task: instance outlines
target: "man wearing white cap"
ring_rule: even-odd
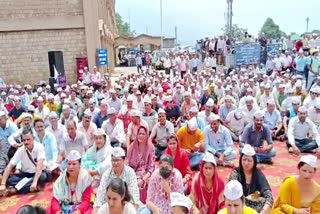
[[[0,140],[1,138],[0,145],[0,150],[2,150],[6,155],[10,145],[8,140],[9,136],[10,136],[15,133],[18,129],[15,123],[14,123],[10,120],[7,119],[7,115],[5,112],[1,111],[0,112]]]
[[[94,141],[94,134],[97,129],[97,126],[91,120],[91,113],[89,109],[85,110],[83,115],[82,120],[78,125],[78,131],[79,131],[85,134],[87,142],[88,142],[88,146],[90,147],[93,145]]]
[[[267,83],[264,87],[264,93],[261,95],[259,104],[260,108],[261,109],[265,109],[267,106],[267,101],[272,100],[274,101],[274,99],[271,93],[270,94],[271,90],[271,86],[268,84]]]
[[[102,127],[102,128],[106,133],[109,136],[111,145],[113,147],[120,146],[126,143],[126,137],[124,129],[124,125],[122,121],[123,120],[118,119],[116,110],[112,107],[111,107],[107,112],[109,119],[103,122]]]
[[[202,111],[198,113],[198,118],[203,118],[201,119],[205,122],[205,126],[209,125],[208,117],[209,118],[212,114],[213,116],[213,111],[212,113],[214,106],[214,102],[212,98],[209,98],[205,105],[205,109]]]
[[[298,52],[298,56],[294,58],[295,66],[295,71],[297,75],[301,75],[305,80],[305,74],[307,66],[309,66],[309,62],[308,58],[304,56],[303,49],[301,48]]]
[[[146,121],[148,124],[148,125],[149,130],[153,130],[152,129],[157,122],[158,118],[158,114],[157,113],[154,109],[153,110],[151,105],[152,105],[151,99],[145,97],[144,100],[144,111],[142,113],[142,119]]]
[[[254,106],[254,101],[255,99],[251,96],[247,96],[245,102],[245,106],[239,107],[239,111],[240,109],[243,113],[246,124],[249,124],[253,122],[254,113],[260,109],[255,105]]]
[[[289,149],[289,152],[293,152],[294,153],[299,154],[302,152],[307,152],[316,153],[320,156],[320,137],[315,124],[308,118],[307,117],[307,109],[304,107],[300,107],[298,111],[298,116],[291,119],[290,119],[288,127],[288,140],[287,145]]]
[[[109,106],[106,100],[105,99],[101,100],[101,101],[99,105],[100,112],[97,114],[96,115],[93,121],[96,124],[97,128],[101,128],[102,123],[108,119],[107,110],[109,107]]]
[[[271,132],[273,138],[276,138],[276,136],[279,136],[284,133],[280,133],[282,126],[282,119],[280,113],[276,108],[276,105],[273,99],[267,101],[267,108],[263,111],[264,113],[264,124],[268,127]]]
[[[72,109],[71,109],[69,105],[65,104],[63,104],[62,107],[62,115],[61,113],[59,121],[62,125],[66,125],[67,121],[72,120],[76,121],[77,122],[78,122],[78,118],[74,113]]]
[[[228,95],[223,98],[224,100],[224,104],[221,105],[219,109],[219,114],[221,121],[223,121],[224,122],[228,113],[236,109],[237,108],[236,105],[232,103],[234,99],[234,98],[229,95]]]
[[[46,131],[50,132],[55,136],[58,148],[59,151],[60,142],[63,137],[63,134],[67,131],[65,126],[60,123],[59,120],[58,116],[56,112],[50,112],[49,117],[49,125],[46,129]]]
[[[193,205],[193,203],[190,198],[180,193],[176,192],[171,192],[170,195],[171,210],[171,214],[189,214]]]
[[[231,135],[228,129],[224,126],[220,124],[220,117],[217,115],[213,115],[208,118],[210,125],[206,126],[204,130],[204,136],[205,140],[206,150],[214,155],[219,165],[228,166],[234,167],[232,160],[236,158],[236,152],[234,149],[234,147]]]
[[[261,111],[257,111],[254,115],[254,123],[250,124],[247,125],[244,130],[241,137],[240,143],[240,147],[242,147],[246,144],[253,146],[257,154],[257,161],[260,163],[273,164],[272,159],[276,154],[276,150],[273,148],[273,144],[271,132],[268,127],[264,124],[263,125],[264,119],[264,113]]]
[[[43,98],[41,97],[40,96],[37,100],[38,102],[38,106],[35,110],[35,114],[39,116],[40,116],[40,118],[44,121],[46,126],[50,125],[49,124],[48,118],[50,111],[44,104]]]
[[[231,180],[226,184],[224,192],[225,200],[225,208],[219,211],[218,214],[256,214],[257,212],[253,209],[245,205],[245,199],[242,186],[240,182],[236,180]]]
[[[13,121],[17,119],[23,112],[26,112],[25,108],[22,106],[20,97],[16,96],[14,98],[14,104],[15,106],[9,111],[8,116],[12,118],[13,120]]]
[[[199,107],[198,106],[195,100],[192,99],[191,96],[190,92],[186,92],[188,91],[184,92],[184,100],[182,104],[181,105],[181,114],[185,117],[193,106],[195,107]]]
[[[185,149],[189,154],[190,163],[191,167],[197,167],[202,159],[204,155],[205,149],[204,136],[202,132],[198,127],[197,123],[196,118],[191,118],[187,123],[187,124],[179,129],[176,134],[179,140],[180,148]]]
[[[238,108],[234,110],[230,112],[229,112],[224,122],[224,126],[228,129],[234,141],[239,141],[239,139],[241,136],[245,127],[245,121],[244,116],[242,111]]]
[[[110,92],[110,97],[107,101],[108,104],[110,108],[113,107],[118,113],[121,110],[122,104],[121,100],[117,97],[116,91],[114,89],[110,89],[109,94]]]
[[[127,185],[129,191],[133,199],[134,204],[137,206],[141,205],[140,197],[137,178],[135,171],[132,168],[125,164],[125,151],[120,147],[114,147],[112,153],[111,158],[112,168],[108,168],[102,175],[99,187],[97,191],[95,204],[93,205],[94,209],[93,213],[95,213],[103,204],[107,202],[106,196],[107,188],[109,184],[112,179],[117,177],[122,179]]]
[[[308,117],[316,126],[319,133],[320,133],[320,99],[317,99],[315,105],[308,108],[308,112],[307,113]]]
[[[190,108],[188,115],[187,114],[189,121],[192,118],[196,118],[198,126],[198,128],[202,131],[203,131],[206,125],[205,124],[204,120],[200,117],[198,117],[198,108],[194,106]]]
[[[147,131],[148,134],[149,132],[149,128],[148,123],[144,120],[142,118],[142,112],[141,112],[137,110],[132,110],[131,113],[131,121],[128,126],[127,134],[126,139],[126,146],[129,146],[131,142],[132,142],[136,139],[138,130],[140,126],[142,126],[146,127]]]

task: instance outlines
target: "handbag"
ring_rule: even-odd
[[[45,169],[42,170],[46,173],[47,177],[47,180],[50,181],[52,180],[52,175],[51,171],[45,168]],[[37,167],[36,158],[34,161],[31,156],[31,155],[27,149],[26,153],[27,152],[28,157],[33,164],[36,166],[34,167]]]

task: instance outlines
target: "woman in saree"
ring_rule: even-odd
[[[279,191],[279,195],[275,202],[272,210],[272,214],[315,214],[320,213],[320,186],[314,179],[318,165],[317,164],[317,157],[310,155],[302,156],[298,165],[299,174],[296,176],[292,176],[286,177],[280,187]]]
[[[55,182],[53,188],[53,197],[51,201],[50,213],[55,214],[62,214],[67,213],[78,214],[91,213],[91,206],[90,208],[92,191],[91,182],[91,177],[86,169],[81,168],[81,156],[79,152],[75,150],[71,150],[67,157],[67,167],[64,171],[58,178]]]
[[[245,197],[245,202],[246,206],[250,207],[257,211],[258,213],[263,214],[270,213],[271,208],[273,204],[273,198],[271,189],[267,180],[265,176],[260,169],[257,168],[257,160],[255,151],[253,147],[246,143],[243,148],[240,156],[239,167],[235,168],[232,172],[230,176],[230,180],[238,180],[242,184],[244,197]]]
[[[89,174],[93,177],[96,177],[98,180],[106,170],[106,169],[111,167],[111,159],[112,149],[109,138],[103,129],[100,128],[95,131],[94,136],[95,141],[94,143],[87,151],[84,155],[82,159],[82,167],[88,170]]]
[[[149,141],[149,137],[148,130],[142,126],[138,128],[137,137],[130,145],[128,149],[127,157],[128,161],[128,165],[134,170],[137,176],[140,193],[140,200],[144,203],[146,199],[146,195],[148,183],[149,179],[155,168],[154,163],[154,158],[155,154],[154,147],[151,141]]]
[[[193,213],[207,214],[208,213],[217,213],[220,209],[224,207],[224,198],[223,194],[224,188],[224,184],[223,180],[219,177],[217,169],[217,164],[215,158],[213,154],[207,152],[203,158],[200,164],[200,171],[195,177],[193,181],[191,193],[191,198],[195,206],[193,208]]]
[[[192,181],[191,176],[192,171],[191,170],[190,163],[187,152],[180,148],[177,137],[174,133],[173,135],[169,136],[168,142],[168,146],[165,152],[165,153],[173,157],[174,163],[174,168],[178,169],[182,175],[183,177],[183,181],[185,192],[188,196],[189,192],[190,194]]]

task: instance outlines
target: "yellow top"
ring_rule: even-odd
[[[253,209],[249,207],[245,206],[244,206],[242,214],[256,214],[257,212]],[[228,212],[227,208],[223,208],[225,209],[221,209],[218,213],[219,214],[228,214]]]
[[[179,140],[179,143],[181,148],[186,150],[191,151],[196,143],[204,143],[204,136],[202,132],[199,128],[192,134],[188,133],[188,129],[187,126],[182,126],[177,132],[177,136]]]
[[[59,104],[56,102],[52,103],[54,104],[52,106],[49,102],[44,105],[51,111],[49,112],[57,112],[59,108]]]
[[[279,189],[279,195],[276,200],[273,207],[272,212],[272,214],[293,214],[295,208],[310,208],[312,214],[320,213],[320,185],[316,182],[314,180],[314,185],[315,187],[313,192],[310,193],[314,195],[314,199],[307,205],[308,204],[303,204],[303,205],[300,203],[306,203],[306,199],[302,200],[301,197],[299,187],[295,176],[290,176],[286,178],[285,178]]]

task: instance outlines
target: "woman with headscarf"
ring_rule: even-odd
[[[149,136],[147,128],[143,126],[138,128],[137,137],[130,145],[128,149],[127,158],[129,166],[134,169],[137,176],[139,189],[140,189],[140,201],[145,202],[146,197],[146,193],[149,179],[155,168],[154,163],[154,153],[155,155],[154,147],[151,141],[149,141]]]
[[[106,170],[107,168],[111,168],[111,158],[112,150],[113,148],[111,146],[109,137],[108,137],[105,132],[101,127],[94,132],[94,138],[95,140],[93,145],[87,150],[82,159],[82,167],[88,170],[90,175],[99,179],[103,174]]]
[[[191,175],[192,171],[191,170],[190,163],[187,152],[180,148],[177,137],[174,133],[173,135],[169,136],[168,142],[168,146],[165,152],[165,154],[169,155],[173,158],[174,162],[174,168],[178,169],[182,175],[183,177],[183,182],[185,191],[187,194],[190,193],[191,187],[192,178]]]
[[[246,143],[243,148],[240,156],[239,167],[235,168],[232,172],[230,176],[230,180],[238,180],[242,185],[245,198],[245,202],[247,206],[252,208],[261,214],[269,213],[271,208],[273,204],[273,199],[272,192],[270,188],[269,184],[265,176],[260,169],[257,168],[257,160],[255,151],[253,147]]]
[[[217,169],[217,164],[214,156],[210,153],[206,153],[202,160],[200,164],[200,171],[195,177],[192,186],[191,194],[191,198],[194,203],[195,207],[194,208],[193,213],[207,214],[208,213],[217,213],[220,209],[224,207],[224,198],[223,196],[224,184],[223,180],[219,177]]]
[[[308,214],[313,214],[320,213],[320,186],[314,179],[317,167],[318,167],[317,161],[317,157],[312,155],[306,155],[301,157],[300,161],[298,164],[299,175],[286,177],[283,182],[280,186],[279,191],[279,195],[275,202],[271,214],[299,213]]]
[[[77,213],[75,214],[91,213],[91,206],[90,208],[92,191],[91,182],[91,177],[86,169],[81,168],[81,156],[79,152],[75,150],[71,150],[67,157],[67,168],[58,178],[55,182],[53,188],[53,197],[51,201],[50,213],[56,214],[59,213]]]

